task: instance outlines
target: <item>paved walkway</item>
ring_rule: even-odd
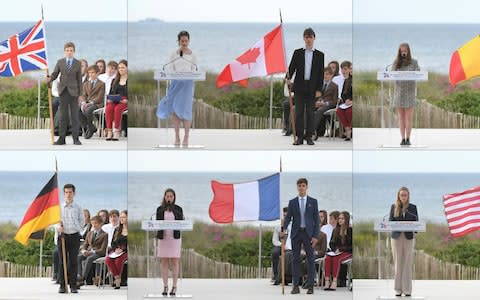
[[[64,299],[87,300],[95,300],[99,299],[104,300],[127,300],[127,289],[126,287],[116,290],[109,286],[100,289],[95,286],[82,286],[78,294],[58,294],[58,287],[60,287],[48,278],[0,278],[0,300],[51,300]]]
[[[394,297],[393,280],[358,280],[354,280],[354,299],[364,300],[377,299],[381,297],[380,299],[409,299],[413,300],[417,299],[440,300],[451,300],[455,299],[462,300],[470,300],[479,299],[480,285],[480,281],[468,280],[470,281],[442,280],[418,280],[413,282],[412,298],[406,298]]]
[[[336,138],[335,140],[326,138],[321,138],[312,146],[307,145],[293,146],[293,137],[283,136],[280,129],[270,130],[217,129],[192,129],[190,136],[190,141],[191,149],[212,150],[348,150],[352,148],[352,142],[347,142],[342,139]],[[174,147],[174,129],[138,128],[129,128],[129,139],[128,148],[134,150],[150,150],[154,149],[160,145],[160,149],[180,149],[187,150],[181,147]],[[183,137],[183,128],[180,133]]]
[[[50,131],[47,129],[41,129],[39,130],[0,130],[0,150],[127,150],[127,138],[122,138],[117,142],[103,140],[99,138],[95,135],[90,139],[87,140],[81,137],[79,138],[83,145],[79,146],[74,145],[71,136],[67,136],[66,140],[67,145],[57,146],[51,144],[50,135]],[[59,137],[55,137],[56,140]]]
[[[306,290],[301,289],[301,294],[295,295],[290,295],[291,285],[285,287],[285,295],[282,296],[280,286],[272,286],[269,279],[183,279],[179,286],[178,295],[193,295],[192,299],[209,300],[213,299],[236,300],[254,300],[299,299],[318,299],[341,300],[352,300],[352,292],[346,290],[346,288],[340,288],[336,291],[325,291],[315,288],[313,295],[306,295]],[[161,279],[129,278],[128,299],[141,299],[146,294],[161,294],[163,287]]]
[[[354,150],[375,150],[379,149],[386,150],[391,149],[398,150],[398,149],[413,150],[480,150],[480,129],[414,129],[412,133],[411,141],[413,145],[410,147],[402,147],[399,145],[401,140],[399,129],[397,128],[388,129],[374,128],[354,128]]]

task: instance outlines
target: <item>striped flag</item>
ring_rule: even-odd
[[[255,181],[240,183],[222,183],[212,180],[211,187],[214,194],[214,198],[210,204],[209,211],[210,218],[217,223],[232,223],[236,221],[270,221],[280,219],[280,173],[277,173]]]
[[[480,34],[458,49],[452,54],[449,73],[450,81],[454,87],[458,82],[460,82],[469,79],[476,76],[480,76],[480,59],[479,55],[480,51]]]
[[[31,237],[32,234],[45,229],[49,226],[61,222],[61,216],[58,189],[57,174],[56,172],[33,201],[27,210],[14,239],[23,245],[27,245],[28,241]]]
[[[464,235],[477,230],[480,229],[480,186],[459,193],[449,194],[443,196],[445,212],[450,231],[453,237],[460,237]]]

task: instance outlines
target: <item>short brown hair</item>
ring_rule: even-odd
[[[352,65],[353,64],[349,61],[343,61],[340,66],[342,68],[346,67],[350,68]]]
[[[89,222],[94,221],[99,224],[102,224],[103,222],[102,218],[100,216],[96,215],[97,216],[93,216],[90,220],[91,221]]]
[[[112,60],[108,62],[107,66],[110,66],[115,68],[116,70],[118,66],[118,63],[115,61]]]
[[[308,180],[305,178],[299,178],[297,181],[297,185],[304,183],[305,184],[308,186]]]
[[[75,44],[72,42],[66,42],[64,45],[64,50],[67,48],[73,48],[74,52],[75,50]]]
[[[332,211],[329,215],[329,216],[334,218],[335,220],[339,220],[338,219],[340,212],[338,211]]]
[[[99,69],[97,65],[92,65],[87,68],[87,72],[92,70],[96,72],[94,73],[99,73]]]
[[[333,71],[330,67],[326,67],[325,69],[324,67],[324,73],[329,73],[327,74],[333,75],[334,72]]]
[[[308,29],[307,27],[304,31],[303,36],[306,37],[312,36],[315,37],[315,33],[313,29],[310,26]]]
[[[116,209],[112,209],[111,211],[110,209],[109,215],[111,216],[112,215],[116,215],[118,218],[119,214],[119,211]]]

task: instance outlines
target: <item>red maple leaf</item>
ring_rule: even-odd
[[[256,47],[258,48],[252,48],[248,50],[243,54],[236,59],[239,62],[243,65],[244,64],[246,64],[255,63],[257,59],[260,55],[260,48]]]

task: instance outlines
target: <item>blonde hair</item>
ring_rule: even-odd
[[[397,194],[397,198],[395,203],[394,216],[394,217],[398,217],[402,214],[406,212],[409,205],[409,201],[410,193],[408,188],[406,187],[402,187],[398,190]],[[401,192],[403,191],[407,192],[407,201],[405,206],[404,207],[400,199],[400,192]]]

